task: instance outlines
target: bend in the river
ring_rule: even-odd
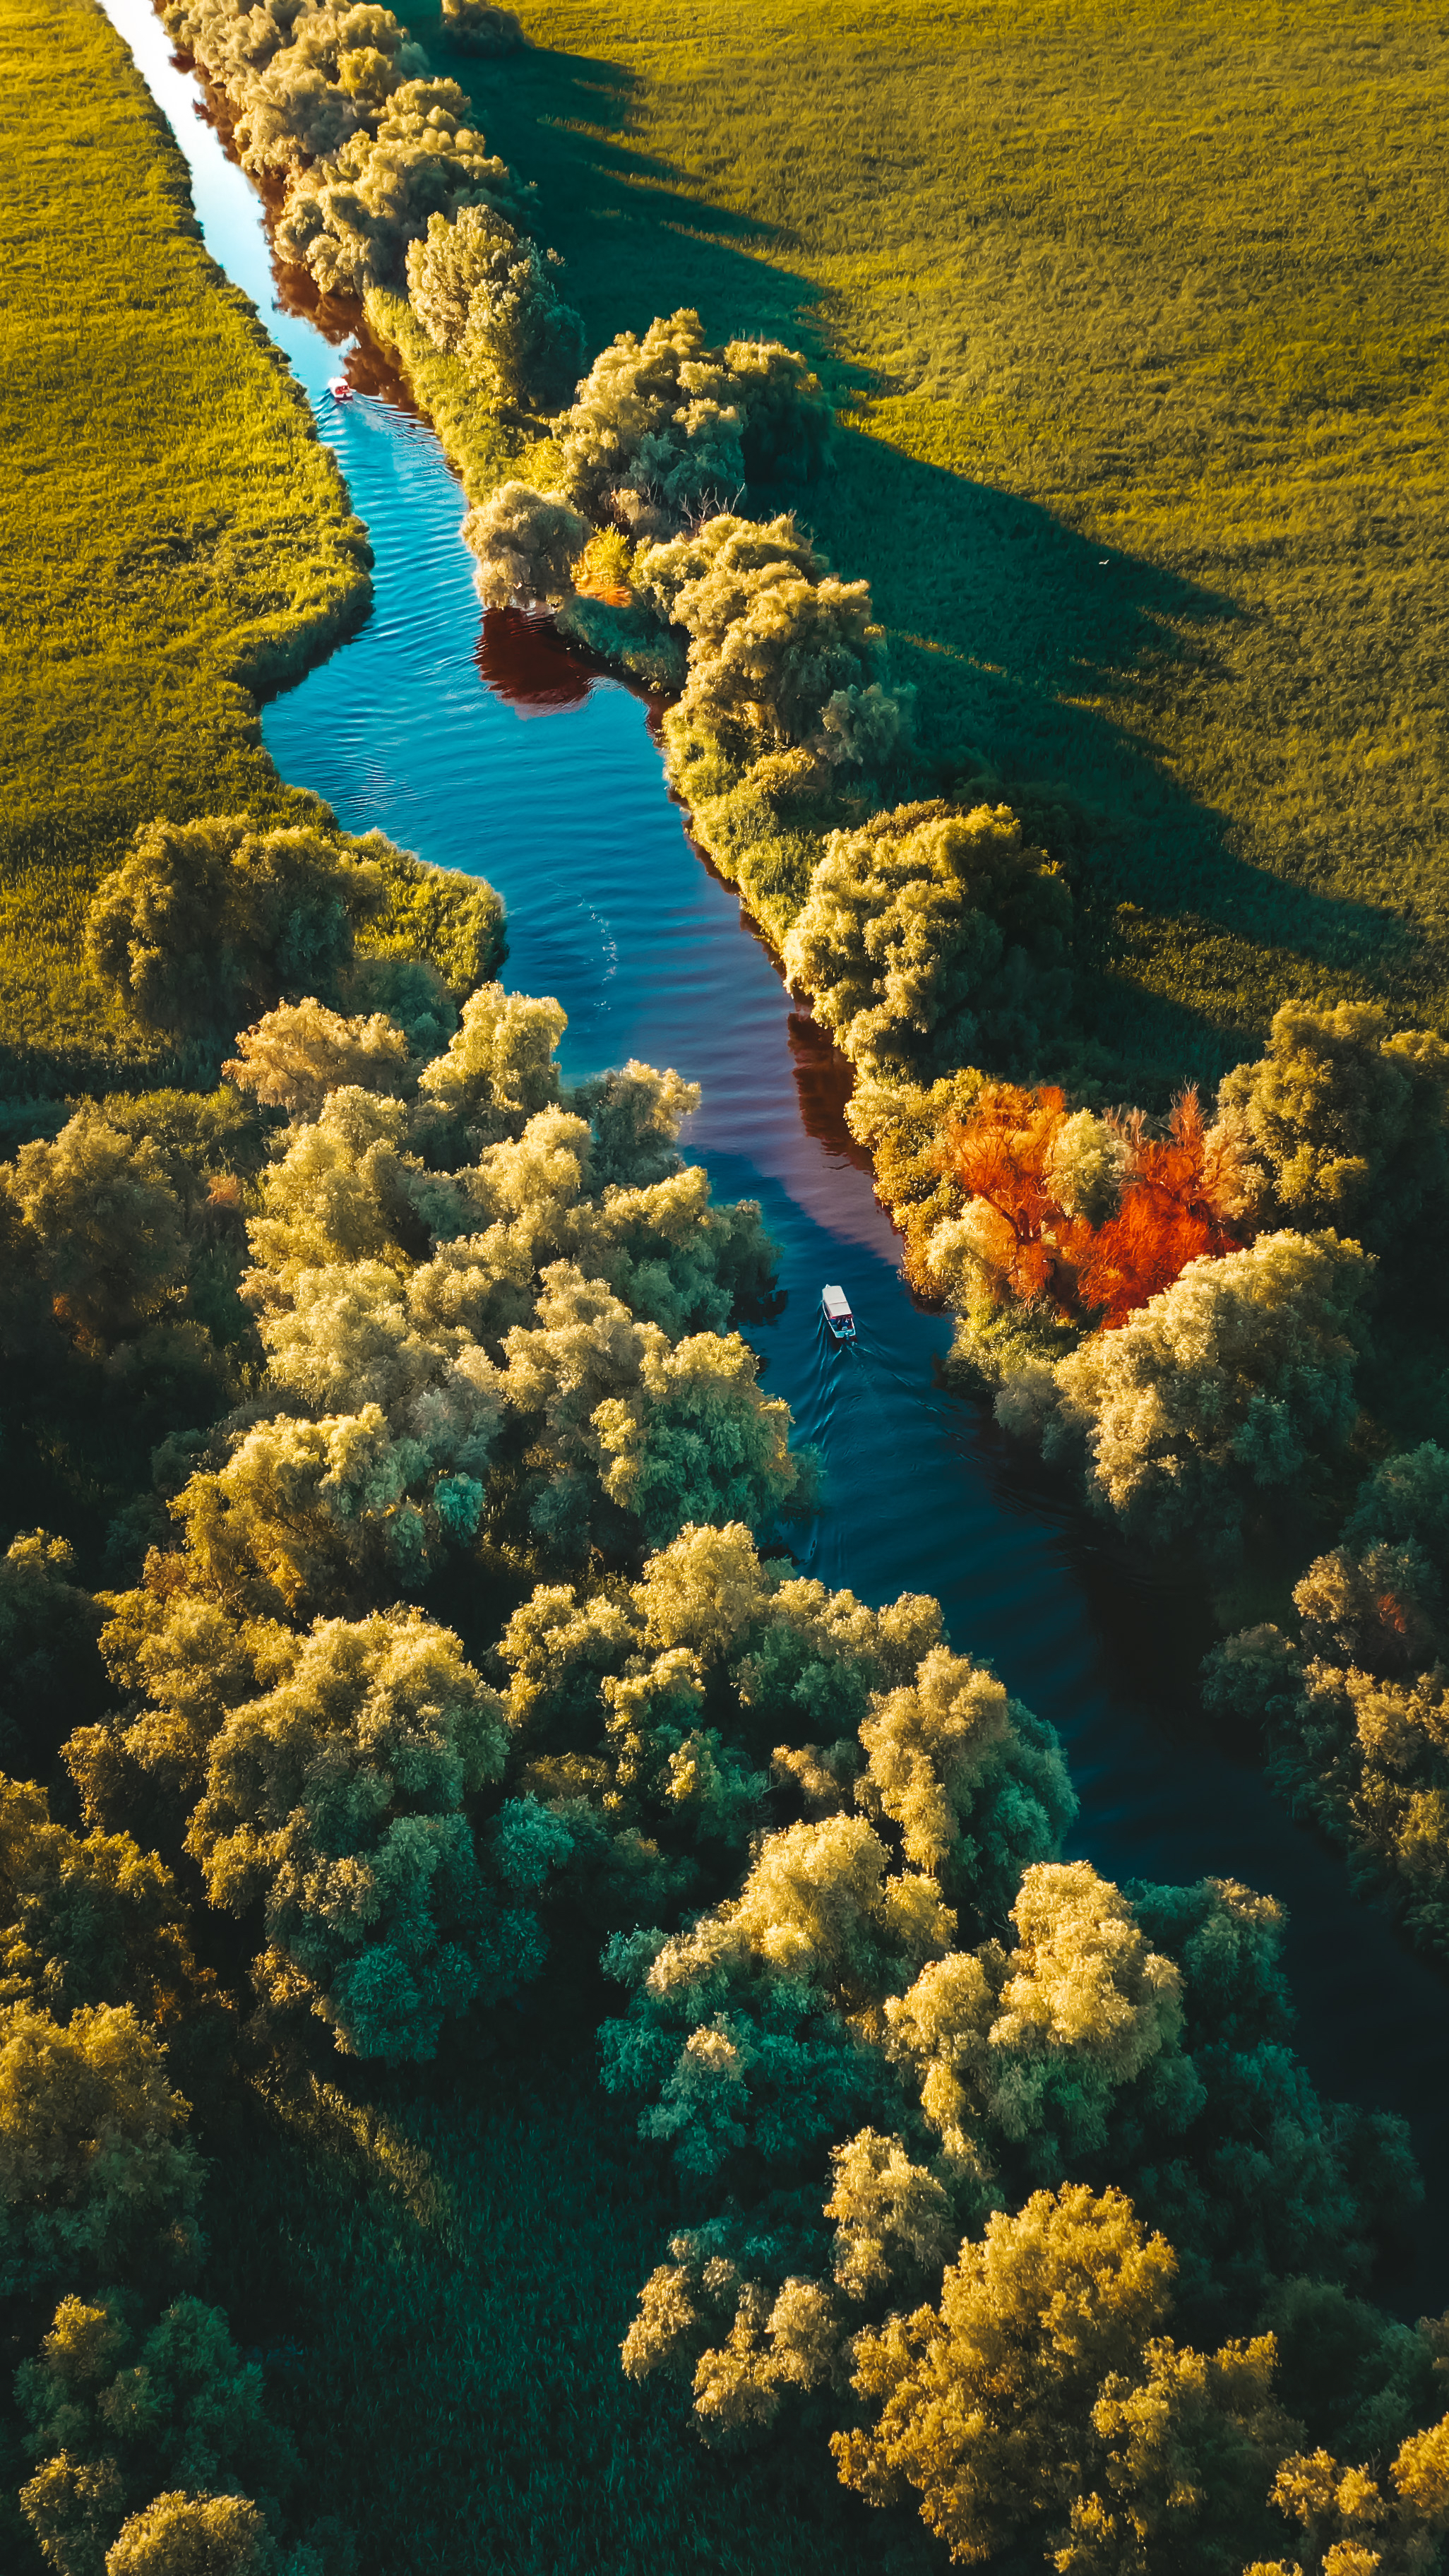
[[[828,1499],[807,1545],[808,1570],[877,1604],[908,1588],[940,1596],[954,1646],[991,1659],[1010,1689],[1061,1730],[1083,1807],[1069,1847],[1116,1880],[1235,1877],[1285,1900],[1302,2052],[1322,2092],[1408,2113],[1431,2193],[1413,2272],[1397,2301],[1409,2312],[1449,2297],[1449,2194],[1435,2187],[1449,2139],[1449,1991],[1397,1938],[1384,1914],[1351,1898],[1343,1864],[1291,1821],[1247,1756],[1213,1742],[1196,1707],[1195,1666],[1204,1642],[1190,1596],[1165,1577],[1135,1576],[977,1409],[936,1382],[948,1325],[917,1310],[898,1273],[898,1244],[840,1118],[845,1066],[792,1009],[771,956],[687,840],[638,697],[590,673],[546,631],[517,616],[481,618],[459,529],[465,504],[436,440],[366,348],[348,356],[361,397],[339,407],[325,391],[340,353],[310,316],[281,300],[256,191],[224,152],[146,0],[103,0],[186,153],[206,244],[287,354],[342,467],[375,549],[375,610],[363,631],[264,713],[264,741],[282,774],[324,796],[350,831],[376,826],[429,859],[487,876],[508,902],[511,987],[558,996],[570,1016],[562,1056],[571,1079],[637,1055],[701,1081],[705,1100],[687,1141],[723,1196],[758,1196],[782,1253],[783,1315],[750,1336],[828,1470]],[[855,1349],[838,1350],[822,1332],[818,1295],[826,1279],[843,1282],[860,1326]]]

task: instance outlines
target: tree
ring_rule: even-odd
[[[463,525],[463,537],[477,558],[477,588],[485,609],[541,603],[554,607],[575,594],[574,570],[591,533],[587,521],[566,502],[514,481],[500,485],[486,500],[469,511]]]
[[[16,1536],[0,1561],[0,1764],[23,1777],[41,1769],[63,1731],[97,1712],[104,1689],[104,1676],[96,1646],[103,1613],[76,1579],[76,1559],[68,1542],[40,1530]]]
[[[1349,1852],[1355,1880],[1386,1893],[1416,1941],[1437,1957],[1449,1957],[1449,1748],[1446,1738],[1445,1666],[1449,1661],[1449,1457],[1427,1442],[1386,1462],[1365,1482],[1336,1549],[1316,1559],[1295,1589],[1296,1637],[1269,1625],[1242,1632],[1213,1651],[1204,1667],[1205,1698],[1211,1709],[1255,1721],[1267,1734],[1272,1779]]]
[[[35,2296],[79,2268],[91,2278],[110,2278],[138,2266],[145,2272],[185,2257],[197,2244],[194,2214],[202,2177],[192,2142],[180,2135],[189,2109],[165,2081],[163,2046],[129,2007],[81,2007],[64,2027],[26,2001],[0,2007],[0,2294]]]
[[[13,1166],[3,1173],[3,1186],[24,1221],[26,1250],[49,1291],[56,1316],[85,1347],[104,1349],[139,1330],[176,1296],[186,1273],[186,1249],[180,1207],[154,1146],[144,1137],[128,1137],[110,1124],[96,1104],[85,1103],[51,1144],[38,1139],[22,1146]]]
[[[262,1106],[285,1108],[295,1120],[317,1120],[331,1091],[349,1086],[387,1093],[400,1085],[408,1051],[402,1031],[382,1013],[348,1020],[311,998],[279,1006],[237,1037],[238,1057],[222,1066],[223,1074],[241,1090],[251,1092]]]
[[[557,283],[563,264],[556,253],[542,251],[486,206],[465,206],[451,225],[438,213],[430,218],[426,235],[409,245],[407,267],[410,303],[436,346],[458,353],[470,381],[497,403],[537,408],[562,398],[577,375],[582,355],[582,325],[579,315],[562,302]]]
[[[1439,2564],[1439,2544],[1449,2524],[1449,2417],[1404,2441],[1391,2463],[1392,2496],[1365,2467],[1344,2467],[1327,2451],[1297,2452],[1280,2463],[1271,2498],[1284,2517],[1301,2525],[1303,2557],[1290,2572],[1281,2561],[1249,2569],[1246,2576],[1377,2576],[1425,2576]]]
[[[955,1925],[933,1880],[911,1872],[888,1877],[888,1849],[863,1819],[839,1816],[768,1836],[738,1896],[669,1941],[656,1932],[617,1937],[605,1952],[605,1968],[636,1989],[629,2019],[602,2026],[603,2082],[612,2091],[646,2091],[656,2099],[640,2116],[640,2135],[670,2141],[682,2172],[708,2177],[733,2158],[792,2164],[888,2099],[883,2062],[851,2023],[884,1990],[904,1981],[922,1958],[946,1948]]]
[[[816,585],[829,572],[828,562],[796,525],[793,513],[763,523],[726,512],[708,516],[680,535],[648,545],[639,554],[636,578],[640,596],[662,617],[683,627],[691,641],[717,646],[761,589],[799,578]]]
[[[1431,1031],[1391,1033],[1387,1014],[1375,1005],[1343,1002],[1329,1009],[1285,1003],[1274,1016],[1267,1055],[1226,1075],[1219,1092],[1219,1117],[1234,1134],[1264,1201],[1266,1221],[1352,1232],[1376,1253],[1396,1245],[1408,1227],[1441,1229],[1449,1206],[1449,1044]]]
[[[394,88],[367,118],[291,184],[276,230],[277,249],[284,259],[307,267],[324,292],[360,294],[372,285],[398,289],[404,282],[407,246],[425,235],[434,213],[452,221],[465,206],[482,204],[516,226],[526,203],[513,174],[471,124],[472,106],[456,82],[413,78]]]
[[[926,2307],[857,2338],[854,2388],[872,2407],[874,2421],[859,2432],[836,2434],[832,2443],[842,2480],[873,2502],[890,2502],[909,2485],[919,2491],[921,2516],[960,2563],[982,2564],[1030,2525],[1065,2521],[1073,2500],[1085,2421],[1113,2374],[1134,2374],[1144,2345],[1167,2315],[1175,2258],[1162,2236],[1145,2237],[1128,2200],[1110,2186],[1101,2196],[1079,2185],[1035,2194],[1017,2216],[992,2215],[981,2244],[967,2242],[945,2275],[939,2311]]]
[[[264,2518],[248,2499],[235,2495],[195,2495],[176,2491],[156,2497],[147,2509],[130,2517],[105,2557],[105,2576],[272,2576],[276,2555]]]
[[[1018,1050],[1035,1043],[1038,1019],[1061,1010],[1067,988],[1064,954],[1071,923],[1071,896],[1045,851],[1025,843],[1020,822],[1005,806],[962,813],[940,802],[898,807],[856,831],[832,833],[785,946],[786,973],[864,1074],[936,1074],[967,1060],[982,1044]]]
[[[206,1789],[192,1818],[186,1844],[202,1867],[211,1903],[240,1915],[260,1901],[268,1945],[254,1972],[261,1992],[274,2005],[306,2005],[333,2028],[339,2049],[360,2056],[423,2059],[433,2056],[444,2018],[464,2012],[480,1990],[492,1998],[537,1971],[542,1956],[528,1917],[501,1907],[480,1874],[465,1806],[470,1795],[502,1773],[505,1740],[500,1702],[464,1660],[456,1636],[413,1612],[317,1624],[269,1693],[234,1710],[211,1741]]]
[[[649,1343],[641,1353],[637,1392],[606,1396],[590,1417],[602,1450],[602,1490],[636,1519],[646,1547],[661,1548],[689,1521],[742,1521],[761,1532],[781,1513],[806,1513],[812,1508],[817,1485],[813,1453],[789,1448],[789,1407],[758,1390],[758,1360],[740,1336],[705,1333],[687,1337],[670,1351]],[[510,1361],[521,1338],[510,1335]]]
[[[891,764],[910,735],[911,693],[890,688],[883,630],[874,623],[868,584],[843,584],[821,571],[799,569],[797,540],[784,535],[762,562],[750,563],[731,517],[723,560],[677,590],[672,614],[690,636],[688,679],[671,724],[677,733],[702,724],[734,755],[800,744],[825,764]],[[651,553],[641,563],[641,579],[651,580]],[[672,570],[660,567],[657,578],[672,587]]]
[[[348,980],[349,995],[387,1009],[405,1028],[414,1053],[422,1054],[451,1037],[455,1023],[447,1002],[462,1004],[478,986],[496,974],[506,952],[503,901],[482,877],[428,862],[388,841],[378,829],[346,842],[357,864],[378,869],[387,907],[365,927],[364,947]]]
[[[567,1016],[555,1000],[508,993],[493,982],[476,991],[464,1006],[459,1029],[445,1053],[426,1066],[419,1078],[423,1091],[465,1121],[472,1140],[481,1145],[520,1135],[528,1118],[559,1101],[561,1085],[555,1052],[567,1026]]]
[[[492,0],[442,0],[442,26],[445,37],[456,49],[488,58],[497,58],[521,49],[527,42],[518,15],[504,7],[492,5]]]
[[[935,2131],[950,2166],[966,2179],[1014,2170],[1025,2178],[1058,2180],[1074,2159],[1101,2153],[1108,2145],[1117,2098],[1151,2067],[1170,2131],[1184,2124],[1171,2113],[1201,2107],[1201,2089],[1160,2079],[1177,2056],[1182,2017],[1181,1980],[1172,1959],[1152,1949],[1127,1900],[1086,1863],[1042,1862],[1025,1870],[1011,1917],[1017,1941],[1010,1951],[993,1942],[927,1962],[906,1993],[885,1999],[886,2048],[918,2096],[927,2132]]]
[[[142,1851],[129,1835],[94,1831],[82,1839],[51,1820],[44,1790],[0,1778],[0,1994],[6,2002],[26,2000],[65,2020],[82,2006],[135,2004],[150,2021],[165,2028],[192,2012],[207,1985],[192,1955],[184,1906],[171,1873],[156,1855]]]
[[[1273,2399],[1274,2339],[1269,2335],[1227,2345],[1213,2356],[1178,2347],[1170,2338],[1152,2339],[1145,2348],[1142,2377],[1117,2372],[1107,2379],[1092,2411],[1095,2488],[1072,2501],[1068,2535],[1051,2560],[1059,2576],[1147,2576],[1150,2570],[1170,2567],[1177,2576],[1235,2576],[1248,2555],[1270,2538],[1266,2500],[1277,2462],[1299,2431]]]
[[[285,998],[336,999],[340,978],[353,959],[355,928],[383,913],[388,897],[381,869],[344,836],[308,825],[257,831],[245,815],[172,823],[161,818],[138,831],[130,856],[103,880],[88,912],[88,953],[98,974],[146,1024],[171,1031],[226,1032]]]
[[[816,474],[828,459],[832,416],[819,384],[800,357],[777,344],[733,342],[722,348],[707,347],[698,313],[684,309],[653,321],[642,339],[623,332],[598,356],[561,423],[561,491],[595,522],[610,520],[638,535],[671,535],[681,523],[731,500],[749,476],[767,480]]]
[[[1086,1489],[1092,1504],[1160,1542],[1182,1533],[1227,1550],[1238,1542],[1245,1517],[1261,1496],[1303,1489],[1317,1465],[1341,1451],[1355,1420],[1352,1386],[1358,1314],[1373,1268],[1360,1247],[1331,1235],[1281,1232],[1222,1258],[1200,1257],[1116,1331],[1096,1335],[1058,1365],[1007,1377],[997,1398],[998,1419],[1021,1430],[1047,1419],[1049,1447],[1081,1442],[1087,1452]]]
[[[145,2332],[137,2324],[133,2303],[112,2291],[90,2304],[73,2295],[61,2301],[35,2360],[23,2363],[15,2381],[18,2406],[28,2428],[25,2447],[40,2464],[21,2493],[21,2505],[48,2561],[64,2576],[89,2576],[132,2512],[164,2489],[208,2490],[243,2479],[275,2495],[289,2487],[297,2467],[292,2444],[265,2417],[261,2367],[237,2354],[223,2312],[189,2296],[176,2302]]]

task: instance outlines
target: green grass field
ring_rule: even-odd
[[[1058,0],[1026,10],[1002,0],[832,0],[806,12],[789,0],[536,0],[523,13],[535,50],[502,64],[449,60],[478,102],[492,142],[540,185],[542,227],[564,253],[594,342],[690,301],[712,331],[778,332],[815,348],[852,422],[837,475],[806,507],[841,571],[867,575],[933,728],[986,750],[1007,781],[1061,781],[1107,818],[1088,879],[1089,1016],[1103,1038],[1165,1071],[1210,1073],[1239,1056],[1286,995],[1386,994],[1411,1018],[1449,1024],[1443,441],[1449,406],[1448,178],[1442,150],[1449,30],[1428,0],[1181,0]],[[442,64],[435,9],[403,13]]]
[[[160,1055],[83,971],[80,951],[87,897],[139,822],[156,813],[296,807],[260,746],[249,688],[308,660],[366,606],[363,537],[330,454],[316,440],[305,401],[242,296],[222,280],[196,234],[182,160],[118,37],[91,0],[6,0],[0,15],[0,257],[6,282],[0,321],[0,402],[6,463],[0,509],[0,1096],[128,1080]]]

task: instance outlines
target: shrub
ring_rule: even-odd
[[[438,213],[430,217],[426,235],[411,243],[407,255],[409,300],[436,347],[458,352],[469,380],[493,402],[538,409],[560,401],[577,375],[582,355],[582,322],[561,299],[556,281],[563,262],[524,239],[488,207],[468,206],[451,225]]]
[[[38,2296],[64,2276],[109,2279],[138,2267],[148,2276],[194,2251],[201,2170],[192,2142],[176,2134],[185,2124],[189,2107],[168,2087],[161,2044],[128,2007],[81,2007],[64,2028],[26,2001],[0,2007],[0,2295]]]
[[[832,833],[785,947],[786,973],[853,1062],[868,1076],[931,1079],[980,1054],[1025,1054],[1037,1043],[1039,1025],[1064,1010],[1070,982],[1063,962],[1073,913],[1065,883],[1043,850],[1025,844],[1020,821],[1005,806],[963,813],[937,803],[902,806],[874,817],[863,829]]]
[[[468,512],[462,534],[477,558],[477,587],[484,606],[498,608],[515,603],[556,605],[574,595],[574,569],[589,538],[588,523],[566,503],[514,481],[501,485],[486,501]]]
[[[1112,1332],[1097,1334],[1065,1359],[1006,1377],[997,1399],[998,1418],[1016,1430],[1047,1424],[1048,1447],[1085,1446],[1087,1495],[1092,1504],[1159,1543],[1182,1536],[1231,1551],[1259,1500],[1275,1494],[1305,1499],[1314,1476],[1342,1451],[1355,1421],[1352,1385],[1358,1315],[1373,1267],[1361,1249],[1332,1235],[1264,1235],[1249,1250],[1190,1262],[1177,1281]]]
[[[457,49],[493,59],[521,49],[527,41],[517,14],[504,7],[491,5],[491,0],[442,0],[441,23],[446,38]]]
[[[663,535],[697,513],[732,499],[746,481],[817,474],[828,457],[832,416],[818,383],[800,357],[778,345],[734,342],[716,350],[706,346],[698,313],[685,309],[651,323],[642,340],[623,332],[599,355],[559,425],[560,487],[569,501],[594,521],[611,520],[638,535]]]
[[[370,126],[378,110],[406,75],[426,68],[426,59],[389,9],[348,0],[319,0],[301,12],[285,8],[239,9],[233,0],[169,0],[162,17],[173,41],[196,57],[233,102],[242,165],[254,173],[292,174]]]
[[[91,905],[88,927],[89,954],[98,973],[148,1025],[179,1031],[228,1032],[280,1000],[310,993],[330,1002],[352,958],[356,926],[381,914],[387,899],[380,868],[345,838],[308,825],[257,832],[247,817],[213,817],[178,825],[159,819],[138,832],[131,856],[104,880]]]

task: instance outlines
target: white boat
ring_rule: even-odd
[[[345,377],[339,376],[328,380],[327,392],[339,404],[353,399],[353,389]]]
[[[843,1289],[839,1285],[827,1284],[822,1291],[822,1310],[827,1327],[837,1341],[853,1341],[856,1337],[855,1323]]]

